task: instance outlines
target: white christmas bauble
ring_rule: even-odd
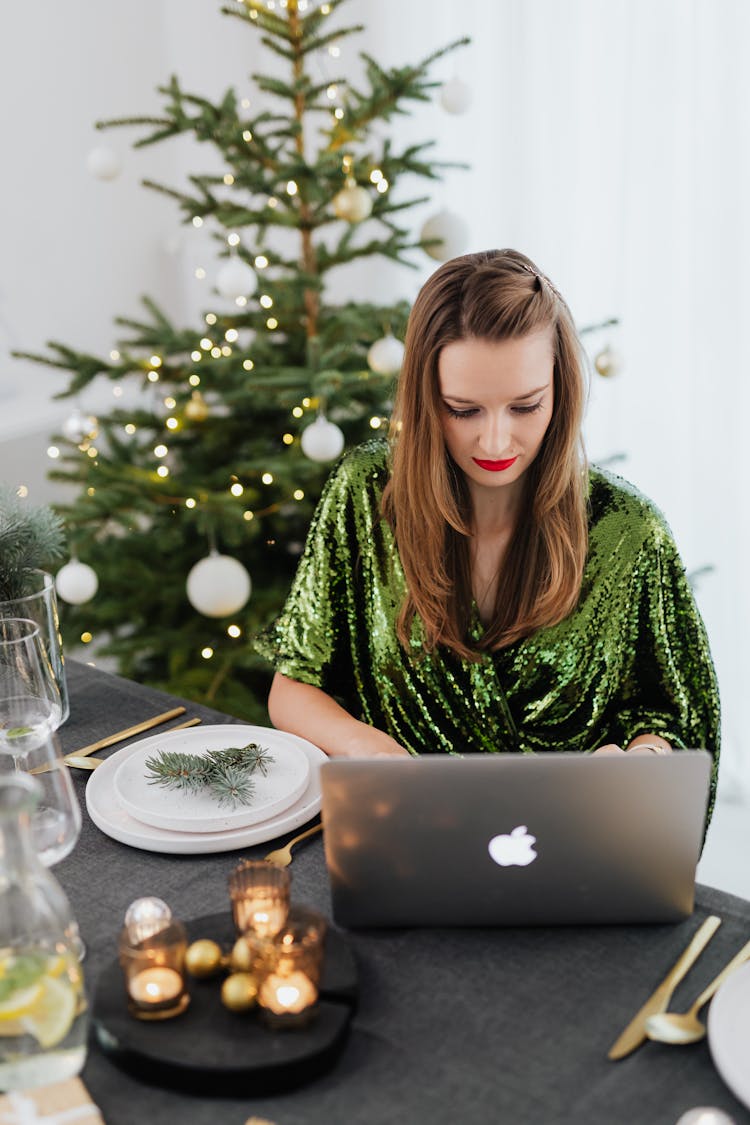
[[[372,371],[382,375],[395,374],[400,370],[404,353],[404,344],[392,335],[388,334],[372,344],[367,353],[367,362]]]
[[[676,1125],[734,1125],[734,1119],[728,1115],[721,1109],[714,1107],[695,1107],[683,1113],[676,1123]]]
[[[470,86],[459,78],[453,78],[441,86],[439,97],[442,107],[449,113],[457,115],[465,113],[469,108],[473,99],[473,92]]]
[[[217,274],[216,285],[221,295],[226,298],[235,300],[240,297],[246,296],[255,290],[257,283],[257,278],[255,273],[249,265],[237,257],[232,257],[222,265]]]
[[[55,580],[56,591],[62,600],[73,605],[80,605],[90,600],[96,594],[98,587],[98,578],[96,572],[89,565],[82,563],[76,559],[72,559],[58,571]]]
[[[93,439],[97,434],[98,430],[97,419],[90,415],[84,415],[80,409],[76,408],[62,425],[62,431],[66,438],[77,445],[86,439]]]
[[[86,159],[86,164],[88,172],[97,179],[108,181],[118,177],[122,167],[120,158],[116,152],[109,148],[102,146],[90,151]]]
[[[332,202],[333,210],[337,217],[351,223],[358,223],[369,217],[372,211],[373,203],[369,191],[358,185],[354,184],[346,186],[337,193]]]
[[[468,240],[468,228],[464,220],[454,213],[443,210],[436,213],[423,224],[420,237],[422,241],[438,239],[432,246],[423,248],[429,256],[439,261],[446,261],[462,254],[465,250]]]
[[[192,606],[199,612],[210,617],[221,617],[237,612],[246,604],[251,592],[251,579],[245,567],[235,558],[213,552],[192,566],[187,579],[187,596]]]
[[[336,459],[343,450],[345,442],[344,434],[337,425],[328,421],[324,415],[320,415],[313,423],[306,427],[301,436],[301,447],[306,456],[310,459],[317,462],[326,462]]]

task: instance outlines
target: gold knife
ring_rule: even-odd
[[[607,1056],[611,1060],[618,1060],[625,1057],[647,1040],[645,1024],[648,1017],[666,1010],[675,988],[695,962],[721,923],[720,917],[711,915],[705,919],[682,954],[664,979],[642,1007],[628,1024],[609,1050]]]

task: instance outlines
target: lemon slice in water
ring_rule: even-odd
[[[46,974],[41,980],[40,996],[18,1018],[23,1029],[34,1036],[42,1048],[46,1049],[55,1046],[64,1039],[71,1027],[75,1018],[77,1005],[77,991],[66,977],[53,977]]]
[[[0,1002],[0,1022],[13,1020],[29,1011],[41,996],[43,988],[41,979],[26,987],[15,989],[4,1001]]]

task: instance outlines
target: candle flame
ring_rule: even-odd
[[[279,1003],[286,1007],[291,1007],[300,999],[300,989],[292,985],[285,985],[277,988],[277,996]]]

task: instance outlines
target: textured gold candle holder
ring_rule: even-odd
[[[272,939],[281,931],[286,922],[289,910],[291,876],[289,872],[262,861],[243,860],[230,874],[228,881],[233,917],[238,934],[242,936],[254,936],[260,939]]]
[[[142,1020],[161,1020],[175,1017],[187,1008],[190,999],[186,986],[184,966],[187,937],[184,926],[180,922],[172,921],[164,928],[139,940],[130,927],[124,926],[119,943],[119,960],[123,971],[129,1012],[136,1018]]]
[[[283,928],[277,935],[273,944],[277,962],[260,983],[257,1001],[261,1017],[269,1028],[277,1030],[306,1026],[316,1016],[318,995],[327,923],[323,916],[305,907],[292,907]]]

